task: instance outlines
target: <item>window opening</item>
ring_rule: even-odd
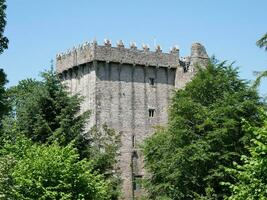
[[[140,190],[142,187],[142,175],[136,175],[134,176],[133,185],[133,190],[136,191]]]
[[[155,114],[155,109],[149,109],[149,117],[153,118]]]
[[[154,86],[155,84],[155,79],[153,78],[149,78],[149,81],[150,85]]]

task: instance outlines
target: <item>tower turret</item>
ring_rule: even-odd
[[[189,57],[181,58],[180,61],[180,66],[181,64],[182,68],[177,68],[176,72],[175,81],[175,88],[180,89],[184,87],[193,77],[196,72],[196,66],[199,66],[205,68],[209,61],[209,58],[205,48],[202,44],[198,43],[193,43],[191,47],[191,54]]]
[[[205,48],[202,44],[198,43],[193,43],[191,47],[190,65],[190,67],[193,67],[198,65],[204,67],[207,65],[209,58]]]

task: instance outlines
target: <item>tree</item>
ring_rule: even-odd
[[[3,70],[4,69],[0,69],[0,129],[2,128],[2,124],[1,119],[2,121],[3,116],[7,114],[9,110],[8,98],[6,94],[5,85],[7,83],[6,76]]]
[[[61,147],[56,143],[49,145],[44,145],[32,144],[32,142],[27,139],[20,139],[19,144],[6,144],[5,148],[2,152],[5,150],[9,153],[4,153],[4,156],[0,157],[0,183],[0,199],[20,199],[24,200],[29,199],[59,199],[80,200],[84,199],[93,200],[101,200],[110,199],[110,196],[108,192],[109,182],[105,181],[104,176],[93,170],[92,162],[85,159],[81,160],[80,161],[78,151],[70,144],[65,147]],[[17,152],[18,150],[21,150],[18,156]]]
[[[61,83],[56,73],[51,70],[42,74],[43,81],[39,81],[28,79],[19,82],[18,86],[11,88],[9,92],[9,96],[13,101],[13,108],[17,124],[18,131],[23,133],[35,142],[44,143],[56,141],[63,146],[75,139],[77,141],[79,140],[84,130],[85,123],[89,116],[89,111],[80,114],[80,106],[82,99],[79,95],[69,96],[64,87]]]
[[[5,50],[3,49],[7,49],[8,47],[8,39],[3,35],[5,26],[6,26],[6,13],[5,15],[6,5],[5,0],[0,0],[0,54]]]
[[[224,62],[218,63],[211,61],[205,69],[199,68],[197,73],[191,82],[187,84],[183,90],[179,90],[175,92],[169,112],[169,121],[167,127],[158,129],[154,135],[146,140],[143,146],[145,158],[145,165],[150,174],[145,184],[151,199],[159,199],[163,198],[176,200],[185,199],[221,199],[230,193],[228,189],[219,183],[226,180],[230,182],[234,181],[230,175],[225,174],[224,168],[232,165],[233,161],[239,163],[241,155],[245,155],[248,153],[245,146],[249,144],[249,136],[242,129],[242,119],[245,119],[255,127],[262,125],[262,121],[259,115],[259,109],[261,103],[255,90],[249,87],[247,82],[239,79],[237,70]]]
[[[254,138],[251,140],[254,145],[248,148],[250,154],[242,156],[243,163],[241,164],[234,163],[234,168],[225,168],[236,180],[235,184],[227,182],[223,184],[228,185],[231,190],[231,196],[226,199],[233,200],[238,200],[249,199],[254,200],[259,199],[261,200],[266,199],[267,193],[267,156],[266,158],[267,150],[267,118],[266,113],[264,113],[262,118],[266,121],[263,127],[259,128],[251,126],[246,120],[244,123],[244,130],[252,134]],[[261,48],[265,48],[267,51],[267,32],[261,39],[257,41],[257,45]],[[257,88],[260,84],[261,79],[267,76],[267,71],[265,71],[260,73],[255,82],[253,87]]]
[[[0,137],[0,144],[4,144],[7,142],[16,143],[18,135],[23,135],[30,139],[34,144],[44,144],[49,145],[55,142],[61,146],[64,147],[72,143],[79,153],[79,159],[82,160],[83,158],[90,159],[92,170],[103,175],[105,181],[114,183],[108,185],[108,189],[111,199],[117,199],[119,192],[119,180],[116,171],[116,159],[120,143],[119,134],[105,125],[100,129],[94,128],[88,132],[85,132],[84,128],[89,117],[89,111],[82,113],[80,111],[80,105],[83,99],[81,96],[77,95],[70,96],[66,90],[65,86],[61,84],[60,80],[55,72],[53,70],[42,73],[43,80],[39,81],[28,79],[20,81],[18,85],[8,90],[8,96],[12,104],[13,110],[10,117],[5,119],[2,137]]]
[[[106,180],[107,180],[111,183],[110,185],[109,192],[111,195],[111,200],[117,200],[120,195],[120,184],[119,169],[117,164],[117,160],[119,153],[118,151],[121,144],[121,140],[120,133],[116,132],[114,129],[110,129],[106,124],[103,124],[102,127],[98,128],[95,126],[90,130],[88,139],[85,147],[84,148],[80,145],[77,147],[83,149],[83,153],[84,153],[88,156],[93,158],[93,168],[105,176]]]
[[[1,121],[4,115],[7,114],[7,113],[9,109],[5,92],[5,88],[4,86],[7,82],[6,75],[3,70],[4,69],[0,69],[0,130],[2,126],[2,125]],[[6,18],[5,11],[6,7],[5,0],[0,0],[0,54],[3,53],[4,49],[7,49],[8,45],[8,40],[7,38],[3,36],[4,29],[6,24]]]
[[[267,50],[267,32],[263,37],[256,42],[257,46],[259,46],[261,48],[265,48],[266,52]],[[267,71],[262,71],[264,72],[261,72],[259,76],[257,78],[254,84],[254,86],[255,88],[259,86],[262,79],[262,78],[267,77]]]
[[[262,79],[262,78],[267,77],[267,71],[264,71],[260,73],[260,74],[255,81],[253,86],[256,88],[259,86]]]
[[[261,39],[260,39],[256,42],[257,46],[261,47],[259,48],[264,48],[267,52],[267,33],[265,33],[262,37]]]
[[[250,154],[249,156],[244,155],[242,158],[245,164],[241,165],[235,164],[235,167],[231,169],[228,168],[227,171],[231,173],[236,179],[236,184],[230,184],[228,183],[233,195],[226,199],[233,200],[241,200],[245,199],[256,200],[262,200],[266,199],[267,195],[267,135],[267,118],[265,114],[265,125],[260,128],[251,127],[250,125],[246,123],[245,129],[250,132],[254,132],[254,139],[251,141],[255,144],[249,148]]]

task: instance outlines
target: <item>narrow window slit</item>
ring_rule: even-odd
[[[149,109],[149,117],[153,118],[155,114],[155,109]]]

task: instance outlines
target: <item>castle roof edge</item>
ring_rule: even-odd
[[[77,66],[90,62],[94,60],[112,62],[125,63],[142,65],[147,66],[175,67],[179,66],[179,50],[175,48],[171,49],[171,53],[166,53],[159,50],[153,51],[148,51],[150,50],[145,48],[142,50],[135,48],[125,48],[121,46],[115,47],[110,46],[112,45],[99,45],[95,42],[91,44],[87,43],[84,45],[77,48],[73,48],[72,52],[70,50],[65,54],[57,55],[56,62],[56,69],[58,73],[62,72],[71,68]]]

